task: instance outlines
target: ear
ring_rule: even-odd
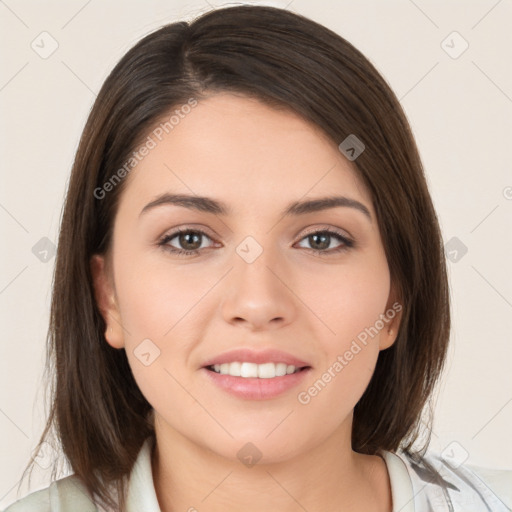
[[[379,349],[384,350],[392,346],[395,342],[397,338],[399,329],[401,322],[403,310],[403,305],[396,292],[396,288],[392,282],[385,312],[382,314],[385,316],[384,327],[381,331],[379,339]]]
[[[114,288],[112,276],[111,277],[105,256],[96,254],[91,257],[90,264],[96,302],[104,320],[106,327],[104,335],[107,342],[114,348],[119,349],[124,347],[124,339],[122,325]]]

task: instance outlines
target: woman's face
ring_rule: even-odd
[[[354,166],[318,129],[291,113],[275,110],[251,98],[219,93],[186,110],[171,129],[153,131],[146,140],[147,152],[128,176],[115,219],[111,257],[112,273],[108,273],[101,257],[92,258],[97,295],[107,323],[106,339],[115,348],[124,348],[138,386],[155,411],[157,436],[185,440],[234,460],[240,449],[250,441],[262,455],[262,462],[284,460],[313,448],[335,435],[349,440],[353,409],[370,381],[380,349],[388,348],[396,336],[398,315],[391,292],[389,271],[370,195],[354,172]],[[344,197],[337,206],[318,209],[313,201],[326,198]],[[222,364],[219,370],[233,375],[217,374],[210,363]],[[175,195],[184,196],[179,204],[171,201]],[[281,374],[301,368],[297,374]]]

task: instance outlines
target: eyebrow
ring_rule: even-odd
[[[182,194],[176,194],[164,193],[146,205],[142,210],[139,217],[150,210],[163,205],[174,205],[179,206],[193,210],[219,215],[228,216],[232,214],[231,208],[223,202],[208,197]],[[292,202],[282,211],[282,216],[297,216],[316,212],[337,207],[347,207],[352,208],[362,213],[372,222],[372,217],[369,210],[365,205],[358,201],[344,196],[331,196],[309,200]]]

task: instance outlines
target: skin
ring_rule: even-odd
[[[354,166],[320,130],[291,112],[273,109],[256,100],[223,92],[201,101],[130,173],[115,218],[112,247],[106,257],[97,254],[91,261],[97,300],[106,322],[105,340],[114,348],[125,349],[134,376],[142,392],[154,408],[157,445],[152,461],[155,487],[162,512],[194,510],[205,511],[244,510],[248,512],[268,510],[293,511],[391,511],[390,483],[383,458],[355,453],[350,446],[353,409],[369,383],[379,353],[393,344],[400,321],[399,313],[306,406],[298,402],[297,393],[308,389],[349,347],[358,334],[391,308],[396,299],[371,197],[357,175]],[[269,400],[246,400],[230,395],[209,382],[201,368],[206,360],[235,347],[279,348],[312,365],[311,375],[300,386]],[[142,208],[164,192],[208,196],[227,203],[234,213],[226,217],[173,205],[161,205],[140,215]],[[366,204],[373,220],[354,208],[338,207],[298,216],[283,217],[280,212],[292,201],[316,198],[341,194]],[[178,227],[203,230],[208,235],[197,242],[197,255],[179,257],[157,245],[160,238]],[[355,241],[355,246],[334,254],[332,250],[344,244],[332,236],[324,246],[315,245],[306,235],[329,227]],[[160,355],[146,367],[133,352],[148,337],[160,349]],[[252,236],[264,251],[250,264],[235,251],[247,236]],[[246,467],[236,454],[249,441],[263,454],[257,465]],[[186,250],[185,242],[176,236],[167,245]],[[323,255],[312,251],[325,246]]]

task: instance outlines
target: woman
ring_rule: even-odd
[[[83,133],[72,173],[60,232],[49,334],[51,359],[56,366],[53,406],[40,446],[54,430],[74,473],[15,503],[6,510],[120,510],[149,512],[239,510],[341,510],[347,511],[508,510],[502,500],[511,472],[498,472],[485,480],[457,461],[426,454],[428,435],[419,443],[421,419],[444,364],[450,328],[449,295],[441,234],[411,130],[396,97],[369,61],[344,39],[324,27],[291,12],[269,7],[242,6],[212,11],[191,23],[173,23],[147,36],[123,57],[101,89]]]

